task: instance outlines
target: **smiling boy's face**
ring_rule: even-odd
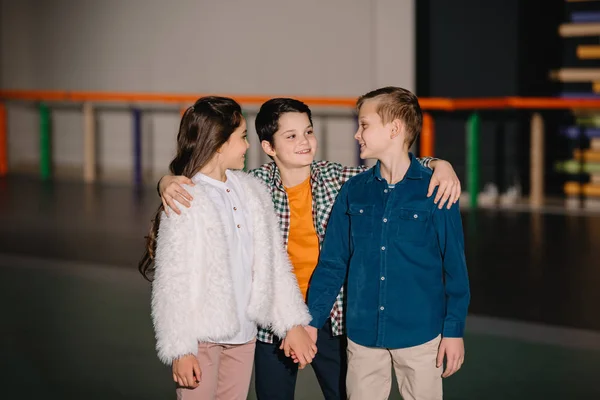
[[[306,113],[290,112],[281,115],[278,122],[279,128],[273,137],[273,146],[264,140],[262,144],[266,153],[272,157],[278,165],[287,168],[295,168],[309,166],[313,161],[316,154],[318,143],[313,131],[313,127]]]

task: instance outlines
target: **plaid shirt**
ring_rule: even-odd
[[[337,195],[343,184],[352,177],[368,169],[368,167],[347,167],[340,164],[327,161],[314,161],[311,166],[312,212],[314,226],[321,246],[323,241],[329,216]],[[284,245],[287,250],[290,226],[290,210],[287,195],[281,179],[279,170],[273,161],[249,172],[263,181],[271,192],[275,211],[279,221]],[[344,334],[343,307],[344,295],[342,287],[330,314],[333,335],[338,336]],[[259,327],[257,338],[260,342],[274,343],[274,334],[267,328]],[[418,159],[427,168],[433,158]]]

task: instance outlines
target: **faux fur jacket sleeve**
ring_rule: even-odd
[[[155,262],[156,269],[152,289],[152,316],[156,333],[158,356],[166,365],[184,355],[198,353],[198,343],[215,340],[226,340],[240,331],[227,245],[224,227],[217,215],[216,208],[203,188],[199,184],[193,187],[185,187],[194,198],[190,209],[180,205],[181,215],[172,212],[169,217],[162,213],[158,235]]]
[[[197,353],[198,341],[187,313],[181,311],[192,297],[191,288],[188,283],[191,275],[188,270],[189,266],[184,260],[190,244],[187,240],[180,240],[180,232],[193,231],[192,220],[188,211],[183,211],[181,216],[173,212],[168,219],[163,211],[160,216],[161,221],[157,239],[155,262],[156,267],[152,287],[152,297],[151,308],[157,342],[158,358],[167,364],[184,355]]]

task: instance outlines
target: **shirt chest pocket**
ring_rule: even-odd
[[[351,204],[348,209],[347,214],[349,215],[351,232],[353,237],[369,237],[373,235],[374,217],[374,206],[372,205]]]
[[[426,244],[429,239],[430,241],[429,235],[430,217],[429,212],[423,210],[403,208],[396,213],[396,234],[401,240],[415,244],[421,245]]]

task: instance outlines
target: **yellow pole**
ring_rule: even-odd
[[[538,113],[534,113],[531,119],[531,134],[530,157],[530,203],[532,207],[537,208],[542,207],[544,200],[544,124],[542,116]]]
[[[84,136],[84,181],[87,183],[93,183],[96,179],[96,138],[94,114],[94,110],[92,104],[86,101],[83,106]]]

